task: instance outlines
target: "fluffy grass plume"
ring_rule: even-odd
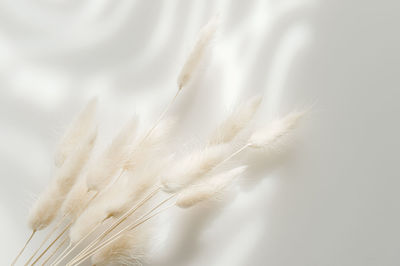
[[[62,206],[61,211],[62,215],[68,217],[73,221],[77,219],[84,210],[91,200],[95,193],[88,190],[84,176],[81,177],[72,188],[65,199]]]
[[[203,57],[206,50],[214,36],[218,26],[219,18],[215,16],[202,28],[199,34],[198,39],[191,52],[185,62],[178,77],[177,83],[180,90],[187,85],[191,79],[193,75],[197,69]]]
[[[278,148],[285,143],[291,133],[305,113],[304,111],[294,111],[281,118],[276,119],[266,126],[256,131],[250,136],[249,141],[249,146],[253,148],[262,148],[266,150],[274,149]]]
[[[117,182],[112,185],[108,190],[101,194],[95,199],[91,203],[77,218],[70,230],[69,235],[71,243],[75,244],[89,233],[95,227],[101,224],[107,219],[114,216],[110,210],[113,206],[122,204],[125,200],[129,192],[126,189],[126,181],[124,178],[120,178]]]
[[[110,189],[109,199],[106,204],[102,205],[105,212],[104,216],[112,217],[116,218],[121,216],[133,206],[141,199],[145,196],[148,191],[157,184],[159,175],[162,171],[161,165],[154,164],[150,164],[150,165],[139,170],[131,171],[133,172],[128,171],[126,175],[126,180],[120,185]]]
[[[169,193],[176,192],[190,184],[194,182],[199,178],[203,176],[210,171],[224,159],[227,155],[231,149],[231,146],[227,144],[219,144],[221,145],[208,146],[198,151],[193,152],[181,159],[177,160],[163,173],[162,180],[163,189]]]
[[[227,143],[233,140],[237,135],[241,131],[245,128],[252,119],[258,108],[262,100],[261,95],[256,97],[252,98],[240,106],[231,113],[218,127],[211,135],[209,141],[209,145],[214,145],[223,143]]]
[[[146,255],[148,251],[150,243],[151,237],[151,231],[152,223],[146,223],[136,230],[131,230],[124,234],[113,242],[105,246],[98,251],[92,256],[91,261],[93,265],[101,266],[112,265],[142,265],[142,262],[146,259]]]
[[[176,205],[182,208],[188,208],[193,206],[200,202],[208,200],[214,197],[219,193],[223,192],[232,182],[246,170],[247,166],[240,166],[228,171],[218,174],[207,179],[190,186],[180,192],[176,201]]]
[[[95,118],[97,107],[98,101],[95,97],[94,99],[90,100],[84,109],[82,110],[69,127],[59,143],[55,156],[55,163],[57,167],[61,167],[67,158],[73,153],[77,146],[86,136],[88,131],[96,125]]]
[[[58,171],[55,177],[50,185],[35,203],[30,211],[28,223],[32,230],[41,230],[48,226],[55,218],[66,196],[74,184],[76,180],[89,158],[95,142],[97,134],[97,129],[92,129],[89,134],[68,158]]]
[[[118,181],[111,186],[88,207],[79,217],[74,224],[70,231],[70,237],[72,242],[75,243],[91,231],[92,228],[100,224],[108,218],[118,218],[138,202],[145,194],[152,187],[157,183],[159,174],[165,164],[166,163],[160,163],[138,169],[136,168],[128,170]],[[157,158],[157,156],[153,154],[153,158]]]
[[[152,131],[150,135],[147,134],[136,140],[129,149],[128,154],[123,166],[123,170],[132,171],[138,167],[146,164],[148,160],[150,160],[152,156],[161,150],[163,146],[171,136],[171,134],[173,131],[176,120],[172,118],[163,119]]]
[[[134,117],[126,124],[112,141],[103,153],[92,162],[90,167],[89,167],[86,180],[88,189],[94,191],[100,191],[108,185],[111,181],[111,179],[122,166],[126,158],[128,153],[128,149],[132,142],[135,137],[137,126],[137,119],[138,118]]]

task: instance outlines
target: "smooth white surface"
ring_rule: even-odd
[[[161,237],[170,245],[159,244],[152,265],[259,265],[290,266],[333,265],[337,266],[400,265],[400,256],[398,251],[400,212],[398,156],[399,146],[399,57],[400,37],[397,30],[400,23],[399,1],[271,0],[227,1],[122,1],[9,0],[0,2],[0,212],[0,265],[8,265],[30,233],[25,223],[33,194],[39,194],[52,176],[53,150],[64,127],[91,96],[98,95],[102,106],[104,140],[124,121],[115,119],[136,112],[151,121],[174,94],[177,74],[201,26],[215,13],[220,13],[223,24],[206,71],[189,91],[184,92],[174,112],[185,111],[180,136],[198,143],[231,105],[256,93],[265,93],[265,99],[258,118],[260,122],[299,107],[313,105],[313,110],[299,131],[300,139],[291,155],[279,170],[268,171],[263,160],[254,163],[253,177],[243,182],[241,191],[225,209],[201,208],[183,212],[173,209],[169,215],[177,218],[162,221],[170,235]],[[39,236],[29,248],[21,262],[40,241]]]

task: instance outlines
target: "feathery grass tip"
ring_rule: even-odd
[[[191,79],[194,73],[198,67],[203,57],[207,47],[208,47],[217,29],[219,17],[215,16],[202,28],[200,32],[196,43],[187,59],[182,68],[178,78],[177,84],[179,89],[181,89],[186,86]]]
[[[196,184],[190,186],[180,192],[176,201],[176,205],[182,208],[188,208],[193,206],[200,202],[208,200],[214,197],[219,193],[223,192],[232,182],[246,170],[247,166],[241,166],[231,170],[218,174],[200,182]]]

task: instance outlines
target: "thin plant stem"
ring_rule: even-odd
[[[122,234],[126,232],[118,232],[121,234],[116,235],[104,242],[100,245],[91,251],[83,257],[82,257],[74,262],[71,262],[66,265],[69,266],[74,265],[74,266],[78,265],[83,262],[89,257],[111,243],[117,239],[122,236]],[[126,228],[126,231],[129,231],[134,229],[145,222],[159,214],[175,206],[175,203],[162,209],[152,215],[151,215],[147,217],[143,220],[135,223],[128,226],[130,228]],[[72,264],[72,263],[76,263],[77,264]]]
[[[172,99],[168,104],[164,110],[154,124],[147,133],[142,140],[143,141],[148,137],[149,137],[154,130],[158,125],[162,119],[164,119],[165,116],[175,101],[181,90],[181,87],[176,93]],[[94,242],[84,249],[80,254],[83,252],[84,252],[94,244],[96,244],[96,240],[97,241],[102,239],[97,238],[99,239],[94,240]],[[125,169],[123,169],[118,177],[109,187],[116,183],[116,182],[119,178],[125,171]],[[117,226],[119,225],[118,223]]]
[[[81,263],[89,257],[107,245],[116,240],[128,231],[135,229],[136,227],[140,225],[162,212],[176,205],[175,204],[175,203],[165,208],[158,211],[151,215],[151,213],[169,201],[174,197],[177,195],[175,194],[174,194],[169,197],[165,199],[158,204],[153,208],[134,222],[122,229],[113,236],[107,240],[80,257],[81,258],[76,258],[71,261],[66,265],[77,265]]]
[[[55,244],[55,243],[66,231],[67,230],[72,226],[72,222],[69,222],[65,227],[63,230],[57,237],[54,241],[50,243],[46,249],[40,254],[39,258],[35,260],[32,265],[34,265],[38,260],[38,259],[44,255],[51,246]]]
[[[64,229],[51,243],[39,256],[31,265],[31,266],[35,265],[48,250],[54,245],[59,238],[61,238],[64,233],[71,227],[72,223],[69,223]]]
[[[61,219],[54,227],[46,236],[45,238],[40,245],[35,251],[29,259],[25,264],[26,265],[28,265],[40,250],[44,245],[47,241],[52,235],[61,225],[66,217],[67,216],[63,216]]]
[[[57,259],[53,265],[57,265],[58,264],[76,248],[81,242],[85,239],[96,229],[101,225],[105,222],[104,221],[108,219],[108,217],[101,222],[102,223],[97,224],[95,228],[93,229],[81,239],[80,239],[78,243],[76,244],[65,254],[66,251],[63,252]],[[101,192],[97,191],[85,207],[86,208],[92,200],[96,198],[100,193],[100,195],[110,188],[113,185],[119,180],[124,173],[126,169],[122,169],[119,174],[112,182],[112,183],[108,186],[102,191]],[[85,251],[89,248],[91,247],[90,243],[85,249],[81,251],[78,255]],[[153,126],[153,130],[154,129],[159,121]],[[146,137],[150,135],[149,132],[146,136]],[[96,238],[95,242],[97,240]],[[71,246],[67,247],[70,248],[70,247]]]
[[[150,193],[140,202],[134,206],[129,210],[109,227],[107,230],[100,235],[82,251],[75,257],[77,257],[81,256],[88,250],[98,243],[100,241],[109,233],[113,230],[124,221],[131,215],[140,207],[153,197],[160,189],[161,188],[157,188]]]
[[[176,100],[181,90],[181,88],[178,89],[176,93],[172,99],[168,104],[164,110],[154,124],[147,133],[142,140],[143,141],[148,137],[151,135],[154,130],[158,125],[162,119],[164,119],[165,116],[170,109],[173,104]],[[114,181],[109,187],[116,183],[116,182],[122,175],[125,171],[123,168],[118,177],[118,178],[114,180]],[[82,253],[83,252],[92,246],[91,244],[86,248],[80,253]],[[120,224],[118,223],[116,226],[117,226]],[[98,239],[94,240],[97,241],[98,241]],[[140,207],[141,205],[137,206]],[[113,228],[110,229],[113,230]]]
[[[66,237],[56,248],[50,255],[42,264],[42,266],[44,266],[47,262],[51,261],[50,260],[60,249],[68,240],[68,237]]]
[[[70,244],[64,252],[58,257],[57,258],[53,264],[53,265],[57,265],[60,261],[61,262],[80,242],[81,244],[82,238],[78,243],[71,248],[71,245],[73,244]],[[96,192],[87,203],[83,210],[81,211],[84,211],[89,205],[99,194],[101,195],[101,193],[98,192],[100,191],[96,191]],[[87,238],[99,225],[98,225],[88,233],[83,239]],[[121,171],[119,176],[113,181],[115,181],[114,183],[122,176],[123,172],[124,171]],[[65,255],[64,255],[67,251],[69,252]],[[68,251],[69,247],[70,248],[72,249]],[[62,256],[64,257],[61,257]]]
[[[230,160],[242,152],[252,144],[248,143],[247,143],[240,148],[215,166],[214,168]],[[86,251],[84,251],[77,255],[71,262],[75,261],[80,260],[79,257],[84,258],[82,257],[86,257],[88,253]],[[97,240],[97,238],[94,243],[87,247],[86,250],[90,248],[91,248],[98,243],[101,239]],[[115,235],[122,233],[123,229]],[[176,194],[175,192],[171,197],[175,196]],[[147,215],[153,211],[154,209],[153,210],[146,214]],[[157,206],[156,208],[158,208]],[[86,252],[86,254],[84,253]],[[90,251],[89,252],[90,254]]]
[[[68,255],[69,255],[71,251],[85,239],[100,225],[98,225],[93,229],[84,237],[75,245],[71,248],[72,244],[70,244],[64,252],[58,257],[56,259],[53,265],[57,265],[60,262]],[[85,210],[95,198],[99,195],[100,195],[109,189],[109,187],[110,187],[118,181],[123,174],[125,170],[121,170],[119,174],[112,182],[112,183],[108,186],[102,191],[101,192],[97,191],[95,193],[90,199],[86,205],[83,210]],[[66,254],[64,253],[69,252]]]
[[[101,222],[102,223],[97,224],[94,228],[83,237],[74,245],[71,248],[70,246],[67,248],[70,248],[67,253],[63,252],[63,254],[61,254],[57,260],[53,265],[57,265],[67,257],[75,248],[79,245],[89,236],[97,229],[98,229],[98,227],[102,225],[102,224],[106,219]],[[83,249],[82,253],[84,251]]]
[[[96,192],[91,198],[86,205],[83,210],[85,210],[89,205],[99,194],[99,193],[97,190]],[[68,249],[69,247],[70,249],[71,243],[64,252],[58,257],[57,258],[55,261],[57,263],[59,263],[60,260],[59,259]],[[70,214],[68,213],[66,216],[67,216]],[[65,257],[61,258],[64,259],[64,258]],[[54,265],[56,265],[55,263]]]
[[[160,187],[158,187],[151,192],[141,201],[134,206],[129,210],[109,227],[109,228],[100,235],[93,241],[82,251],[72,260],[74,260],[79,257],[83,255],[87,250],[91,248],[95,245],[100,241],[108,234],[124,221],[131,215],[139,208],[143,205],[155,195],[160,191]]]
[[[162,119],[164,119],[165,116],[170,109],[173,104],[175,101],[181,90],[179,89],[176,93],[172,99],[168,104],[164,110],[160,115],[152,127],[148,132],[143,139],[145,139],[149,136],[151,135],[151,134],[158,125]]]
[[[13,261],[11,265],[14,266],[19,258],[20,257],[27,246],[32,239],[36,232],[36,230],[32,230],[32,232],[30,236],[26,242],[23,247],[20,251],[16,257]]]
[[[108,188],[109,190],[111,186],[112,187],[115,183],[119,182],[118,181],[124,173],[125,171],[125,169],[121,169],[119,175],[111,181],[109,185],[105,187],[101,192],[100,190],[100,194],[103,194],[108,191]],[[98,191],[97,193],[99,193]]]
[[[75,257],[77,257],[84,254],[85,252],[97,243],[97,241],[100,241],[105,235],[104,236],[100,235],[94,240],[86,247]],[[140,202],[139,205],[140,206],[135,206],[132,208],[138,208],[150,199],[153,195],[151,195],[149,199],[146,199],[145,197],[143,204],[140,205]],[[96,228],[100,225],[104,223],[110,217],[107,217],[100,223],[96,226]],[[82,239],[68,252],[67,256],[70,253],[71,253],[72,249],[74,249],[82,240]],[[117,220],[114,224],[110,225],[109,229],[117,222],[119,221]],[[125,170],[121,171],[121,176],[124,171]],[[94,231],[92,229],[92,231],[88,233],[90,234]],[[83,238],[87,238],[88,234],[87,235]],[[60,260],[56,263],[58,264],[61,260]],[[61,259],[64,259],[66,256],[65,256]],[[131,208],[128,212],[132,210]],[[107,232],[103,232],[103,234],[105,233]],[[135,210],[131,213],[132,214]],[[115,225],[118,226],[119,224]]]
[[[237,155],[242,152],[251,145],[249,144],[251,143],[248,143],[246,144],[236,151],[229,156],[219,163],[218,162],[217,166],[222,164],[230,160]]]
[[[63,257],[66,252],[70,249],[72,245],[71,241],[70,240],[69,244],[65,250],[56,258],[52,264],[52,266],[56,265],[59,261],[62,256],[62,260],[63,259],[65,258]]]

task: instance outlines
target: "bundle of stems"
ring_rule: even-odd
[[[47,228],[50,224],[54,223],[53,229],[47,234],[41,244],[25,263],[25,265],[35,265],[43,259],[42,265],[78,265],[90,258],[95,265],[128,265],[139,264],[144,260],[151,245],[152,223],[159,214],[173,207],[185,209],[221,196],[226,190],[231,189],[246,170],[246,165],[233,166],[232,158],[236,164],[242,153],[253,150],[262,150],[264,154],[273,153],[287,142],[304,112],[294,111],[285,116],[257,129],[252,125],[256,112],[262,101],[260,96],[253,97],[239,105],[220,123],[199,148],[186,153],[171,155],[167,148],[168,139],[173,135],[174,120],[166,117],[170,108],[182,90],[188,87],[208,50],[217,29],[218,19],[214,17],[201,31],[192,51],[186,60],[178,77],[177,92],[165,109],[151,127],[141,135],[137,135],[138,118],[134,117],[122,128],[107,147],[97,157],[91,154],[96,143],[97,129],[95,116],[97,107],[97,100],[91,100],[70,126],[58,147],[55,159],[57,173],[55,177],[32,208],[29,218],[29,224],[33,232],[12,264],[16,264],[20,256],[37,231]],[[45,247],[47,240],[53,240]]]

